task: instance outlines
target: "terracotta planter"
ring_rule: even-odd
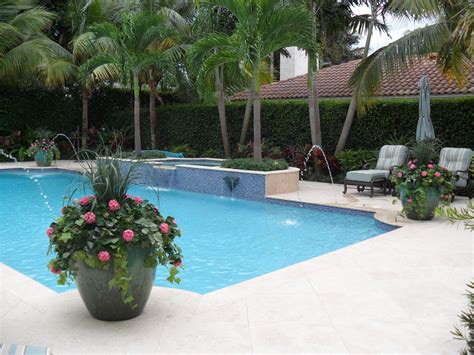
[[[430,187],[424,188],[425,194],[425,201],[418,201],[412,197],[412,202],[408,203],[407,200],[407,193],[405,187],[401,187],[400,192],[400,196],[404,210],[405,208],[407,218],[414,220],[432,220],[435,214],[435,211],[438,206],[441,194],[441,193],[437,187]]]
[[[36,153],[34,158],[36,162],[37,165],[41,167],[47,167],[51,165],[53,158],[53,153],[51,152],[46,152],[41,150]]]
[[[110,289],[108,285],[109,281],[113,278],[113,260],[108,270],[97,269],[89,267],[82,261],[77,261],[77,275],[75,280],[81,297],[92,317],[100,320],[111,321],[118,321],[130,319],[136,317],[142,313],[147,302],[152,289],[155,276],[156,267],[152,268],[145,267],[144,262],[146,256],[150,253],[150,249],[144,249],[136,247],[128,249],[127,262],[127,269],[132,278],[130,285],[130,291],[134,299],[135,309],[130,305],[123,303],[121,293],[119,289],[115,288]]]

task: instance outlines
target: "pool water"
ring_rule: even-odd
[[[182,281],[180,285],[171,285],[165,281],[165,270],[157,271],[156,285],[181,288],[203,294],[234,284],[295,264],[384,233],[386,229],[369,214],[354,213],[347,211],[335,212],[331,210],[301,208],[268,203],[233,199],[174,190],[160,190],[158,201],[154,190],[144,187],[133,187],[131,193],[148,199],[156,204],[164,215],[174,215],[184,235],[176,240],[183,250],[185,268],[180,275]],[[52,256],[47,254],[48,240],[45,231],[54,217],[58,216],[67,190],[78,186],[80,178],[77,174],[61,172],[13,172],[0,172],[0,206],[1,234],[0,262],[9,266],[58,292],[73,289],[75,285],[65,286],[57,285],[55,276],[49,272],[46,265]],[[79,191],[77,197],[89,192]]]

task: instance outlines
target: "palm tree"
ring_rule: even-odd
[[[61,55],[51,58],[40,66],[39,78],[46,86],[51,87],[64,86],[67,84],[79,83],[81,88],[82,106],[82,135],[81,144],[82,148],[86,148],[87,144],[88,128],[89,124],[88,111],[89,100],[92,88],[96,80],[95,76],[88,70],[88,62],[95,50],[88,40],[88,35],[83,36],[89,26],[106,19],[105,9],[102,7],[101,0],[70,0],[68,4],[68,15],[66,19],[72,39],[69,44],[70,50],[65,49]]]
[[[101,80],[109,80],[114,81],[119,80],[125,85],[131,84],[133,88],[134,100],[134,130],[135,152],[137,156],[141,156],[140,111],[140,78],[147,69],[154,65],[161,67],[167,62],[173,62],[176,54],[175,48],[155,52],[154,47],[162,39],[162,35],[170,25],[162,15],[154,15],[143,13],[136,13],[126,12],[121,14],[120,23],[105,22],[92,26],[89,35],[91,42],[95,44],[98,53],[91,58],[89,62],[91,73]]]
[[[376,93],[385,76],[392,76],[400,70],[416,64],[418,60],[433,53],[438,53],[437,63],[444,75],[462,85],[471,68],[473,55],[473,47],[472,36],[474,29],[474,3],[469,0],[399,0],[384,5],[384,11],[389,11],[400,16],[416,19],[427,17],[436,19],[436,23],[414,30],[403,37],[376,51],[362,61],[356,69],[350,80],[350,84],[354,89],[351,103],[343,130],[336,151],[340,151],[344,148],[357,105],[362,113],[367,106],[367,99]]]
[[[32,1],[24,0],[0,0],[0,79],[6,82],[25,83],[35,81],[38,66],[50,57],[62,53],[61,47],[47,37],[43,32],[50,27],[55,16],[41,7],[34,6]]]
[[[224,7],[236,17],[236,28],[234,33],[230,36],[215,34],[205,39],[215,50],[206,60],[201,69],[202,73],[207,73],[222,65],[232,63],[239,63],[240,67],[246,67],[247,65],[251,68],[254,117],[254,158],[258,161],[262,160],[261,143],[261,108],[260,91],[261,83],[259,74],[261,63],[274,52],[282,48],[293,46],[303,47],[304,43],[303,39],[311,27],[311,19],[307,10],[303,6],[292,5],[279,0],[212,0],[208,2],[215,6]]]

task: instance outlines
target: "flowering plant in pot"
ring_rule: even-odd
[[[43,167],[51,165],[53,159],[59,160],[60,156],[60,153],[54,141],[48,140],[50,139],[39,139],[34,142],[30,146],[27,151],[27,155],[34,158],[37,165]]]
[[[406,164],[395,169],[392,176],[392,182],[397,189],[403,206],[402,215],[414,220],[430,220],[434,217],[435,211],[438,206],[440,201],[445,204],[449,204],[451,195],[454,188],[452,181],[452,175],[447,169],[436,165],[432,160],[436,155],[436,147],[438,143],[435,141],[422,141],[415,144],[412,150],[413,159]]]
[[[121,168],[118,157],[100,157],[93,163],[88,162],[85,177],[94,193],[76,200],[62,209],[62,216],[55,220],[47,230],[47,235],[50,239],[50,250],[57,254],[48,265],[51,271],[59,276],[58,283],[63,285],[70,280],[76,281],[79,292],[90,314],[97,319],[115,321],[128,319],[138,316],[144,309],[153,285],[157,265],[163,265],[169,269],[168,281],[179,283],[178,270],[182,262],[181,250],[175,243],[175,238],[180,236],[180,231],[173,216],[163,217],[152,203],[137,196],[132,197],[126,193],[137,177],[135,173],[138,162]]]

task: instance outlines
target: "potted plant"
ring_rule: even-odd
[[[116,321],[130,319],[141,314],[148,300],[154,281],[156,268],[158,264],[168,267],[169,273],[168,282],[179,282],[177,275],[182,262],[181,250],[175,243],[175,238],[181,235],[174,218],[170,216],[164,218],[152,203],[137,196],[132,197],[127,194],[128,189],[137,177],[135,173],[138,163],[131,164],[126,168],[121,168],[118,157],[108,156],[97,158],[94,163],[87,162],[85,177],[94,194],[83,197],[62,209],[62,215],[47,230],[47,235],[50,239],[50,251],[57,253],[48,266],[51,271],[59,276],[58,283],[63,285],[70,280],[76,281],[79,292],[90,314],[99,320]]]
[[[28,156],[34,157],[37,165],[41,167],[46,167],[51,165],[53,158],[58,159],[60,158],[60,153],[54,141],[45,138],[43,139],[39,139],[34,142],[30,146],[27,151]]]

